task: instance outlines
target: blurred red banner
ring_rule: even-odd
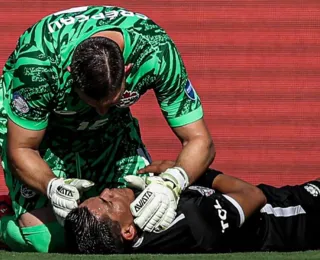
[[[167,31],[177,45],[183,58],[191,80],[202,100],[205,113],[205,119],[215,142],[217,156],[212,166],[227,173],[254,183],[262,182],[279,186],[283,184],[295,184],[319,177],[320,167],[319,159],[320,145],[320,1],[276,0],[250,0],[228,1],[209,0],[187,1],[120,1],[90,1],[92,5],[118,5],[146,15],[153,19]],[[6,1],[0,0],[0,19],[0,65],[2,66],[13,49],[20,34],[31,25],[44,16],[53,12],[81,5],[88,5],[88,1],[66,1],[16,0]],[[143,138],[154,160],[175,158],[181,146],[163,118],[152,92],[145,95],[132,109],[133,113],[140,121]],[[0,191],[6,190],[2,183]],[[0,182],[4,183],[2,173]]]

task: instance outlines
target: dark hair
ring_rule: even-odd
[[[124,62],[123,55],[117,43],[110,39],[105,37],[91,37],[80,43],[76,48],[73,55],[71,65],[71,74],[74,82],[74,86],[82,91],[90,97],[96,100],[100,100],[101,98],[108,97],[113,94],[116,90],[120,88],[124,78]]]
[[[119,223],[108,219],[103,221],[98,219],[91,213],[87,207],[80,207],[72,210],[66,217],[64,226],[67,249],[69,253],[92,254],[115,254],[124,253],[124,246],[120,231],[120,227]]]

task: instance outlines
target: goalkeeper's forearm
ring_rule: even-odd
[[[47,194],[47,186],[50,180],[55,177],[52,171],[47,164],[41,157],[38,151],[28,148],[17,148],[15,149],[8,150],[8,161],[13,174],[29,187],[43,194]]]
[[[176,165],[184,169],[187,174],[189,178],[189,183],[191,184],[199,178],[207,169],[214,159],[215,155],[215,151],[213,143],[211,141],[201,137],[192,140],[188,142],[184,142],[182,151],[176,161]]]

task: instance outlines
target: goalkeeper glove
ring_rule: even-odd
[[[130,175],[124,177],[127,182],[129,187],[136,188],[144,191],[131,203],[130,208],[132,214],[135,218],[134,223],[144,231],[152,232],[154,230],[158,231],[167,229],[175,218],[177,206],[181,192],[189,185],[188,176],[182,168],[178,167],[168,169],[159,176],[141,177]]]
[[[54,178],[50,180],[50,181],[47,187],[47,196],[51,202],[53,209],[55,215],[59,223],[64,227],[64,221],[66,217],[70,211],[78,206],[78,202],[83,192],[89,190],[95,184],[92,182],[87,180],[79,179],[70,179]]]

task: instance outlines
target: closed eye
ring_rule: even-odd
[[[101,201],[109,206],[113,206],[113,202],[108,200],[105,200],[101,198],[99,198]]]

